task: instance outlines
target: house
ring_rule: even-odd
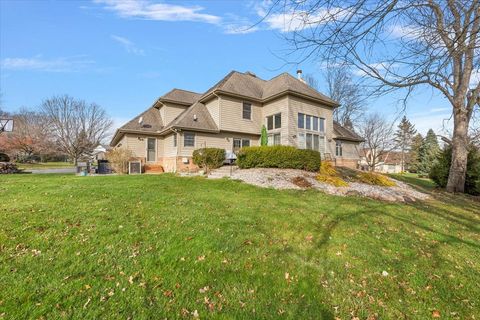
[[[402,173],[402,156],[401,152],[391,151],[380,155],[375,166],[374,171],[384,173]],[[361,169],[365,170],[369,170],[368,163],[366,157],[371,157],[372,150],[368,149],[365,149],[360,152],[360,165]],[[406,158],[405,161],[409,161]]]
[[[159,98],[146,110],[118,129],[111,142],[112,147],[130,149],[138,160],[145,164],[146,171],[161,167],[167,172],[192,171],[198,169],[192,162],[192,152],[196,149],[206,147],[218,147],[235,153],[242,147],[259,145],[263,124],[267,128],[269,145],[286,145],[317,150],[321,153],[323,159],[333,160],[337,165],[357,167],[359,160],[359,144],[363,138],[333,121],[333,111],[339,104],[306,84],[301,77],[300,69],[296,78],[287,73],[283,73],[269,80],[264,80],[249,72],[244,73],[232,71],[203,94],[175,88]]]

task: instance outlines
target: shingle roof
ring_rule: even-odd
[[[200,100],[214,91],[219,91],[248,97],[259,100],[265,100],[287,91],[297,93],[320,100],[332,105],[337,105],[339,104],[298,79],[287,73],[283,73],[267,81],[259,78],[249,73],[243,73],[236,71],[232,71],[204,94]]]
[[[158,132],[163,128],[163,122],[158,109],[151,107],[131,120],[121,127],[120,126],[119,130],[127,131],[131,130],[132,131]],[[141,116],[142,118],[142,123],[139,122]]]
[[[159,110],[151,106],[150,108],[138,115],[134,118],[119,128],[115,133],[110,144],[112,147],[116,144],[118,139],[120,139],[124,132],[136,132],[155,133],[159,133],[163,128],[163,122]],[[142,116],[142,122],[139,121]]]
[[[365,140],[353,131],[342,126],[337,122],[333,120],[334,139],[345,140],[353,141],[358,142],[362,142]]]
[[[202,95],[202,94],[197,93],[190,91],[175,88],[159,98],[160,101],[167,101],[178,102],[178,103],[190,105],[197,101]]]
[[[206,108],[205,105],[199,102],[197,102],[183,112],[168,125],[165,129],[166,130],[173,127],[185,129],[195,130],[212,131],[218,131],[218,128],[210,114]]]

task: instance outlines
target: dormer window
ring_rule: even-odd
[[[243,119],[251,120],[251,107],[252,107],[251,103],[245,102],[243,102],[243,109],[242,116],[243,114]]]

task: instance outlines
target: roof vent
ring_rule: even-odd
[[[143,116],[141,116],[138,121],[138,122],[141,126],[143,123]]]
[[[199,120],[198,119],[196,114],[193,115],[193,120],[195,121]]]
[[[252,77],[256,77],[256,74],[250,71],[247,71],[246,74],[252,76]]]

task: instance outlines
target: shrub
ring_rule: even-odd
[[[371,185],[384,186],[389,187],[397,185],[391,180],[387,177],[381,174],[370,172],[362,172],[358,174],[357,174],[356,178],[359,182]]]
[[[9,162],[0,162],[0,174],[10,174],[19,173],[22,171],[17,168],[16,164]]]
[[[112,169],[117,173],[124,174],[128,173],[128,164],[129,160],[133,157],[133,154],[131,150],[124,148],[116,148],[111,150],[106,153],[106,158],[109,162],[111,166]]]
[[[4,153],[0,153],[0,162],[8,162],[10,161],[10,157],[6,154]]]
[[[316,176],[317,181],[323,182],[337,187],[345,187],[349,184],[340,177],[336,176],[332,176],[323,174],[320,174]]]
[[[330,162],[322,162],[321,164],[319,173],[316,178],[318,181],[333,185],[337,187],[344,187],[348,186],[348,183],[341,178],[334,167]]]
[[[472,146],[468,154],[466,179],[465,184],[465,192],[469,194],[476,195],[480,195],[480,154],[479,150]],[[452,151],[451,147],[446,147],[439,155],[435,164],[430,171],[429,177],[434,181],[436,185],[442,188],[446,187],[448,180],[449,171],[451,163]]]
[[[321,161],[319,152],[312,150],[300,149],[290,146],[260,146],[258,147],[245,147],[240,150],[237,156],[237,163],[240,168],[285,168],[298,169],[310,171],[319,171]]]
[[[221,167],[225,159],[225,150],[220,148],[203,148],[194,150],[192,158],[194,164],[198,165],[199,167],[203,169],[208,173],[210,169],[215,169]]]

